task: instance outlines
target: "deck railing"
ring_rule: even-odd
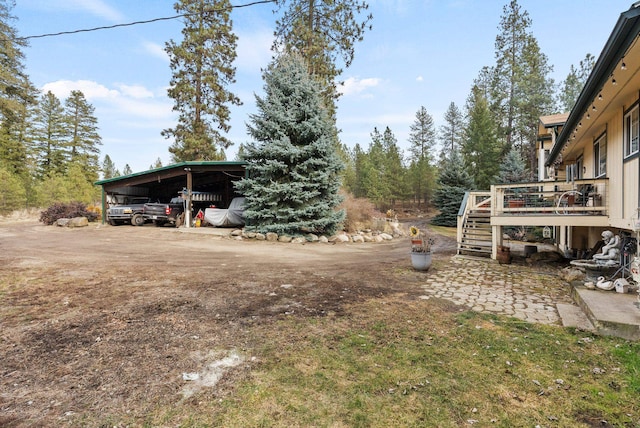
[[[608,179],[586,179],[569,182],[540,182],[497,185],[491,185],[492,200],[491,209],[492,216],[511,215],[608,215]]]

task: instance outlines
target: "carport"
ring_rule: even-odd
[[[234,197],[239,195],[235,190],[233,182],[245,177],[246,169],[246,162],[236,161],[190,161],[178,163],[155,169],[98,181],[94,184],[102,186],[102,222],[106,223],[106,211],[110,204],[124,197],[148,197],[154,202],[168,202],[171,198],[181,195],[186,200],[187,206],[205,206],[212,203],[221,208],[227,208]],[[191,211],[186,209],[185,227],[190,227],[191,219]]]

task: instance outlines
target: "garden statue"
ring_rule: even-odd
[[[620,240],[619,236],[613,234],[613,232],[607,230],[602,232],[602,236],[604,243],[604,245],[601,252],[593,256],[593,259],[597,262],[607,265],[616,265],[619,263],[620,251]]]

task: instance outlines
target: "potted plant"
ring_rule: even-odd
[[[410,226],[411,250],[411,259],[413,268],[420,271],[425,271],[429,269],[432,263],[432,252],[431,254],[432,246],[435,241],[432,237],[427,237],[420,229],[415,226]]]

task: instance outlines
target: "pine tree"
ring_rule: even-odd
[[[462,113],[455,103],[451,102],[443,117],[444,123],[439,130],[439,137],[442,144],[442,152],[449,153],[459,148],[464,138],[464,130],[465,126],[464,117]]]
[[[27,197],[25,188],[21,179],[15,174],[0,166],[0,214],[6,214],[18,209],[24,208],[26,205]]]
[[[409,155],[410,168],[411,186],[420,206],[421,200],[427,203],[433,188],[433,178],[435,174],[433,163],[436,140],[436,133],[432,116],[427,111],[423,105],[416,114],[416,118],[410,127],[409,141]]]
[[[504,6],[499,28],[500,32],[496,37],[495,46],[496,65],[492,68],[490,105],[495,118],[500,120],[500,135],[504,137],[508,150],[513,143],[518,113],[517,108],[517,88],[522,79],[521,65],[523,61],[523,53],[531,37],[529,30],[532,23],[528,13],[522,10],[517,0],[511,0],[508,5]]]
[[[42,96],[34,117],[33,144],[33,153],[37,166],[37,177],[43,177],[55,173],[64,174],[70,159],[69,147],[69,122],[65,116],[65,110],[59,99],[49,90],[47,93]]]
[[[538,124],[541,116],[551,114],[554,110],[554,93],[555,83],[549,76],[552,70],[547,58],[541,51],[535,38],[531,37],[528,41],[523,52],[523,60],[520,66],[522,71],[522,78],[517,87],[516,95],[518,116],[516,122],[516,135],[522,152],[525,156],[530,169],[534,170],[536,166],[536,143],[538,135]]]
[[[102,166],[102,175],[103,179],[108,179],[112,178],[117,177],[116,172],[116,168],[115,164],[112,160],[108,154],[106,154],[103,161]]]
[[[88,182],[93,183],[98,179],[100,167],[99,166],[99,147],[102,143],[98,130],[97,119],[94,115],[95,108],[88,103],[83,93],[78,90],[73,90],[65,101],[65,112],[69,135],[68,147],[70,163],[79,165],[83,171]]]
[[[488,102],[479,88],[474,87],[467,103],[467,124],[465,134],[465,139],[461,148],[461,153],[466,170],[470,171],[478,188],[488,190],[494,178],[497,174],[502,151],[502,147],[496,135],[496,127],[489,109]]]
[[[27,45],[24,39],[19,39],[15,28],[12,24],[16,18],[10,13],[15,5],[13,1],[8,0],[0,2],[0,158],[0,162],[9,172],[17,174],[25,180],[28,174],[28,145],[26,129],[31,107],[36,103],[36,92],[24,70],[24,55],[22,51]]]
[[[161,134],[167,138],[173,137],[174,141],[169,150],[175,162],[225,159],[224,150],[233,143],[220,132],[229,132],[230,105],[241,105],[240,99],[226,88],[235,82],[235,69],[232,65],[236,57],[237,36],[232,32],[232,22],[230,18],[231,6],[229,0],[179,0],[174,6],[177,13],[185,14],[185,23],[182,31],[183,39],[179,45],[172,40],[167,43],[166,50],[170,57],[170,66],[173,72],[168,95],[175,101],[173,110],[179,112],[178,123],[175,127],[163,130]]]
[[[340,62],[348,69],[354,58],[356,42],[362,41],[365,30],[370,29],[371,13],[359,20],[358,15],[367,11],[369,5],[363,0],[277,0],[278,10],[285,10],[281,18],[277,20],[276,25],[274,48],[277,51],[290,51],[299,53],[307,62],[309,73],[322,82],[322,95],[333,119],[335,112],[335,101],[339,95],[336,89],[335,80],[342,72]]]
[[[321,98],[319,85],[309,74],[303,59],[296,55],[283,55],[274,60],[263,74],[265,97],[256,97],[259,113],[250,116],[249,133],[256,142],[245,145],[244,160],[248,162],[247,169],[248,178],[236,182],[237,190],[246,196],[245,213],[249,227],[257,231],[293,235],[308,233],[334,233],[344,218],[344,212],[335,210],[341,200],[338,194],[340,184],[339,175],[343,166],[335,151],[334,135],[336,131]]]
[[[439,187],[435,192],[433,200],[434,204],[441,212],[431,220],[433,224],[451,227],[457,226],[457,214],[464,197],[465,192],[473,190],[474,186],[473,180],[466,170],[464,166],[461,158],[457,151],[453,151],[444,163],[439,175],[438,182]]]
[[[133,173],[132,169],[131,168],[128,163],[127,163],[123,169],[123,175],[129,175]]]
[[[595,64],[595,60],[594,56],[588,53],[586,55],[584,60],[581,60],[578,68],[571,65],[569,73],[561,85],[561,89],[558,98],[561,110],[566,112],[571,111],[587,80]]]

